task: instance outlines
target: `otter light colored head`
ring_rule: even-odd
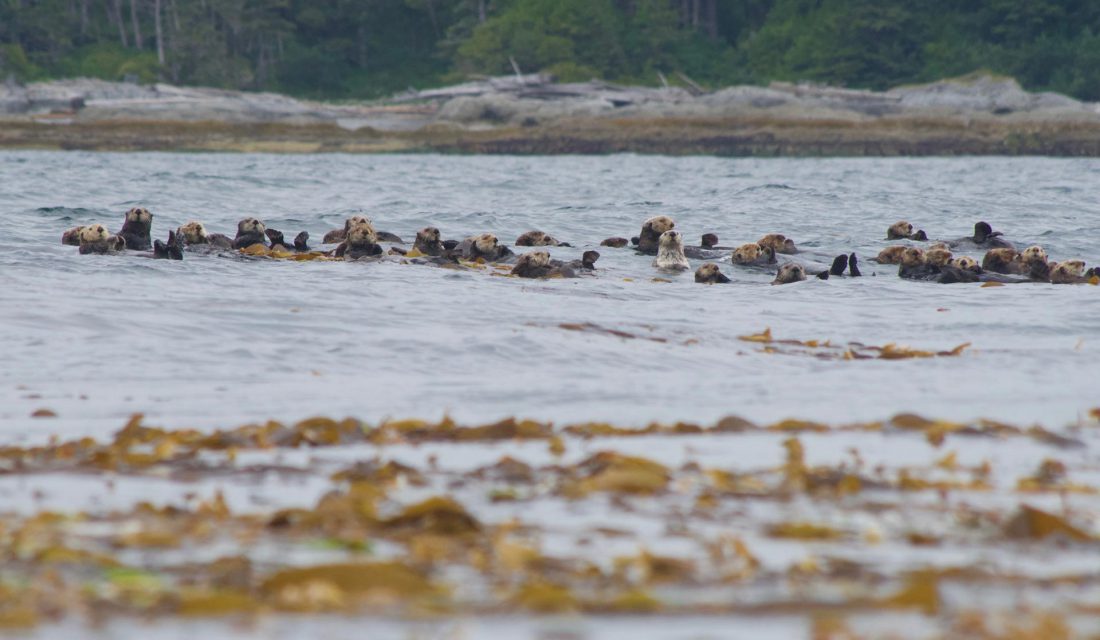
[[[109,234],[105,226],[98,223],[93,224],[82,227],[79,236],[80,244],[87,244],[102,243],[107,241]]]
[[[1086,269],[1086,264],[1084,260],[1076,259],[1068,259],[1057,263],[1055,270],[1065,274],[1077,277],[1083,277]]]
[[[902,255],[907,248],[903,246],[890,246],[892,247],[887,247],[880,251],[875,260],[881,264],[899,264],[901,260]]]
[[[544,267],[550,265],[550,254],[546,251],[531,251],[520,257],[532,266],[539,267]]]
[[[1020,255],[1021,261],[1025,264],[1030,265],[1037,262],[1042,262],[1044,263],[1048,261],[1048,256],[1046,252],[1041,246],[1034,245],[1028,247],[1022,251]]]
[[[417,232],[417,239],[426,243],[432,244],[440,241],[441,233],[439,229],[434,227],[425,227]]]
[[[921,249],[913,247],[906,247],[901,253],[900,260],[900,264],[907,267],[915,267],[925,264],[925,258],[924,253]]]
[[[371,244],[377,244],[378,240],[377,234],[373,226],[369,224],[361,224],[353,226],[348,230],[346,238],[348,244],[352,246],[361,246]]]
[[[980,266],[976,259],[969,256],[960,256],[950,260],[949,264],[959,269],[967,271],[980,272]]]
[[[196,221],[190,221],[176,229],[178,234],[185,244],[200,244],[206,242],[207,238],[207,232],[204,225],[200,222]]]
[[[735,248],[731,255],[731,261],[735,264],[749,264],[754,262],[760,258],[763,250],[759,244],[755,243],[748,243]]]
[[[489,254],[494,252],[499,242],[495,235],[488,233],[484,233],[475,237],[474,241],[474,245],[478,253]]]
[[[675,228],[675,222],[668,216],[661,215],[647,219],[643,224],[643,232],[647,231],[658,237],[665,232]]]
[[[147,209],[140,207],[136,207],[126,211],[125,218],[127,222],[150,223],[152,218],[152,214]]]
[[[249,217],[242,220],[238,223],[238,233],[257,233],[262,234],[266,231],[266,227],[263,222],[253,217]]]
[[[898,239],[909,238],[913,232],[913,224],[903,220],[895,223],[888,228],[887,239]]]
[[[662,233],[659,239],[659,246],[663,249],[671,249],[682,248],[683,243],[681,234],[678,231],[670,230]]]
[[[802,281],[806,279],[805,269],[801,265],[793,263],[787,263],[778,268],[776,277],[771,284],[784,284]]]
[[[346,219],[345,226],[345,232],[354,226],[362,224],[373,225],[372,221],[364,215],[355,215]]]
[[[937,247],[935,248],[931,248],[924,252],[925,260],[927,263],[937,267],[942,267],[947,265],[953,257],[953,255],[948,249]]]

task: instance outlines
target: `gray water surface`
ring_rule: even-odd
[[[968,235],[975,220],[986,219],[1021,246],[1040,242],[1054,258],[1100,259],[1100,161],[1089,159],[740,159],[639,157],[508,157],[150,154],[0,152],[0,441],[12,442],[55,434],[107,434],[135,410],[169,426],[227,426],[270,418],[290,420],[311,415],[436,418],[447,413],[462,421],[489,421],[512,415],[557,421],[606,420],[633,426],[655,421],[712,421],[731,412],[759,422],[796,416],[831,422],[878,419],[906,410],[952,420],[985,417],[1060,426],[1099,403],[1100,287],[1018,284],[996,288],[900,281],[894,267],[863,266],[868,277],[768,286],[771,275],[723,266],[733,285],[698,286],[689,273],[656,281],[650,258],[602,247],[597,278],[534,281],[397,263],[292,262],[188,255],[184,262],[154,261],[134,256],[83,256],[58,241],[65,228],[99,220],[116,231],[127,208],[141,204],[153,210],[155,238],[189,219],[202,219],[210,230],[231,234],[238,219],[254,215],[289,234],[308,229],[315,243],[350,214],[364,212],[381,228],[411,239],[418,228],[434,224],[450,239],[490,230],[509,243],[521,232],[537,227],[575,245],[551,254],[572,259],[607,236],[633,236],[647,216],[671,214],[690,242],[712,230],[729,246],[753,241],[766,232],[785,232],[818,261],[849,250],[869,259],[885,246],[885,227],[906,218],[936,239]],[[766,353],[737,337],[768,328],[779,338],[906,344],[936,350],[973,343],[960,358],[848,361]],[[561,329],[560,323],[588,323],[641,336],[637,340]],[[28,418],[39,407],[59,413],[51,422]]]

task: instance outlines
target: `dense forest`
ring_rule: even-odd
[[[484,75],[547,71],[566,81],[595,78],[643,84],[693,81],[712,86],[780,80],[803,80],[853,87],[880,88],[959,75],[980,69],[1013,76],[1030,89],[1057,90],[1083,99],[1100,100],[1100,2],[1093,0],[679,0],[0,0],[0,77],[20,80],[80,76],[281,91],[295,95],[332,98],[369,98]]]

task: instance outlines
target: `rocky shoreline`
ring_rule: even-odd
[[[275,94],[155,85],[146,86],[82,79],[0,87],[0,148],[303,152],[433,152],[535,154],[619,152],[774,156],[1013,155],[1100,156],[1100,106],[1049,93],[1027,93],[1014,80],[981,75],[877,92],[777,83],[767,87],[740,86],[709,92],[700,89],[624,87],[598,82],[559,85],[544,75],[498,78],[409,94],[374,103],[338,104],[303,101]]]

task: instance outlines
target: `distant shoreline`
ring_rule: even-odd
[[[748,156],[905,156],[1026,155],[1100,157],[1100,108],[1059,95],[1026,93],[1013,80],[981,76],[883,92],[871,92],[808,86],[735,87],[715,92],[619,87],[597,82],[572,85],[557,85],[540,76],[488,80],[397,97],[389,102],[349,105],[302,102],[283,96],[157,85],[150,87],[86,80],[64,81],[0,90],[0,148],[111,151],[190,151],[314,153],[608,154],[626,152],[648,154]]]

